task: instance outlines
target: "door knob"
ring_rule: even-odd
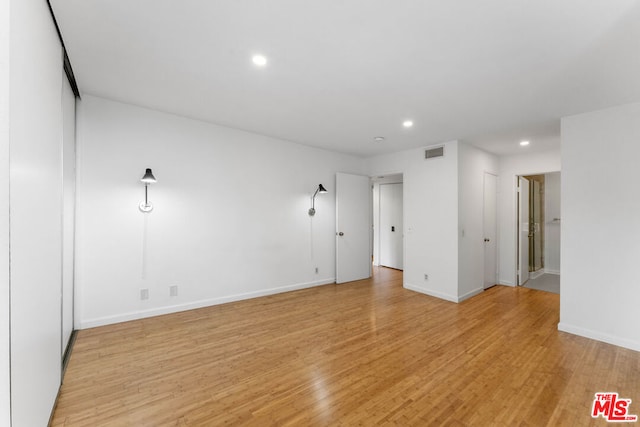
[[[337,235],[342,236],[345,234],[342,232],[338,232]]]

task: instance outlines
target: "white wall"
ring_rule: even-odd
[[[484,173],[486,172],[498,175],[498,160],[496,156],[483,151],[464,143],[460,143],[458,153],[459,160],[458,199],[458,261],[459,265],[458,282],[458,298],[462,300],[482,292],[484,288],[484,222],[483,218],[484,198]]]
[[[10,53],[9,49],[10,17],[9,1],[0,1],[0,425],[5,426],[10,425],[10,364],[9,303],[10,287],[9,264],[9,156],[10,151],[9,112],[9,65]]]
[[[559,329],[565,331],[640,351],[640,311],[638,305],[640,290],[637,265],[640,258],[640,202],[637,189],[637,167],[640,154],[640,102],[562,119],[562,256],[561,265],[562,275]]]
[[[561,173],[559,172],[545,174],[545,243],[544,241],[545,251],[544,257],[545,265],[544,272],[554,274],[560,274],[560,262],[561,258],[560,254],[561,238],[561,221],[554,221],[555,218],[561,219]]]
[[[364,160],[360,159],[91,96],[84,96],[78,107],[77,154],[76,288],[77,326],[82,328],[332,282],[335,276],[335,172],[363,173]],[[145,194],[140,179],[146,167],[152,168],[158,182],[149,188],[149,199],[155,204],[152,213],[144,214],[137,209]],[[312,195],[320,182],[330,193],[316,198],[316,216],[308,216]],[[170,285],[179,285],[178,297],[169,297]],[[140,289],[149,289],[150,298],[144,301],[140,299]]]
[[[458,223],[458,141],[445,143],[445,156],[441,158],[424,159],[424,148],[410,150],[368,158],[368,172],[371,176],[403,173],[404,197],[405,262],[404,269],[404,284],[406,288],[451,301],[458,301],[458,241],[457,237]],[[429,276],[428,280],[423,279],[425,274]]]
[[[13,427],[47,425],[60,383],[61,365],[60,347],[61,327],[61,301],[62,145],[61,85],[63,69],[61,47],[46,2],[39,0],[11,1],[10,122],[10,158],[11,330],[11,394]]]
[[[534,153],[527,153],[525,147],[520,155],[503,156],[499,158],[498,199],[498,265],[499,271],[498,278],[500,284],[516,286],[517,235],[517,226],[516,217],[517,211],[516,184],[518,175],[527,175],[561,171],[560,151],[556,150]]]

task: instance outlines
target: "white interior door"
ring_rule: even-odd
[[[523,285],[529,278],[529,181],[525,178],[519,176],[519,193],[518,191],[519,198],[518,202],[519,212],[518,219],[519,235],[518,250],[518,285]]]
[[[402,270],[403,266],[403,183],[394,183],[392,184],[380,184],[380,231],[379,264],[384,266]]]
[[[342,283],[371,277],[371,216],[372,208],[370,182],[369,177],[342,173],[337,173],[336,178],[336,283]]]
[[[496,206],[497,176],[485,172],[484,177],[484,191],[483,195],[484,203],[483,213],[484,241],[484,290],[496,284],[497,272],[497,257],[496,244],[497,240],[496,235]]]

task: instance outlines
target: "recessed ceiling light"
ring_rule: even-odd
[[[403,122],[403,126],[406,128],[409,128],[413,126],[413,121],[411,120],[406,120]]]
[[[527,146],[531,143],[528,141],[524,140],[520,142],[520,146]]]
[[[265,56],[261,55],[254,55],[252,58],[252,62],[257,66],[262,67],[266,65],[267,63],[267,59]]]
[[[376,136],[375,138],[374,136],[374,141],[379,142],[384,141],[385,139],[385,137],[380,136]]]

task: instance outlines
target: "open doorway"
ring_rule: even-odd
[[[392,268],[398,270],[403,270],[404,264],[403,189],[403,174],[393,174],[385,176],[379,176],[372,178],[373,204],[373,236],[372,243],[373,265],[376,266]]]
[[[560,171],[541,174],[523,175],[518,177],[518,211],[517,215],[518,231],[518,260],[517,271],[518,285],[552,292],[559,293],[560,273],[560,227],[561,223],[560,206]]]
[[[528,175],[523,177],[526,181],[529,187],[528,192],[528,247],[528,265],[529,279],[534,279],[544,274],[544,263],[545,224],[545,174],[539,174],[537,175]]]

